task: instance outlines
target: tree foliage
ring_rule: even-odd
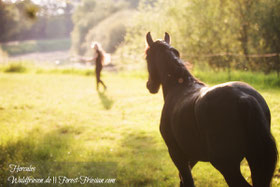
[[[141,0],[139,7],[139,12],[134,21],[134,25],[129,28],[126,37],[125,44],[122,49],[119,49],[120,53],[124,53],[134,59],[137,54],[143,54],[145,34],[150,30],[155,38],[162,38],[165,31],[169,32],[173,39],[172,44],[180,50],[184,59],[191,62],[195,65],[205,67],[206,64],[216,70],[223,69],[228,69],[229,71],[233,68],[247,70],[245,69],[259,70],[269,72],[274,70],[279,71],[279,57],[267,57],[257,58],[250,54],[280,53],[280,36],[279,32],[280,28],[280,0],[238,0],[234,1],[226,0],[159,0],[155,3],[151,3],[147,0]]]
[[[4,2],[0,0],[0,42],[5,42],[18,40],[39,39],[62,38],[69,37],[73,27],[73,24],[71,19],[73,7],[70,3],[66,2],[62,4],[55,2],[51,4],[42,4],[38,5],[34,4],[31,0],[17,1],[14,3]]]
[[[36,7],[32,2],[28,0],[17,3],[16,4],[6,3],[1,0],[0,1],[0,26],[1,24],[0,31],[0,42],[3,42],[8,41],[12,38],[19,34],[22,30],[27,29],[31,27],[31,21],[29,15],[25,13],[27,12],[25,10],[32,7],[34,8]]]
[[[78,6],[73,15],[74,29],[72,33],[72,51],[80,55],[86,54],[85,53],[87,49],[89,47],[83,43],[87,42],[86,41],[86,37],[90,30],[100,22],[120,10],[128,7],[128,4],[123,1],[116,2],[112,0],[97,1],[95,0],[82,0],[82,3]]]
[[[86,36],[86,40],[83,45],[87,50],[86,54],[88,55],[92,55],[92,51],[89,47],[92,41],[96,41],[102,44],[103,47],[106,52],[113,53],[121,43],[124,39],[125,34],[127,25],[130,24],[132,16],[134,15],[134,11],[132,10],[121,10],[123,11],[119,11],[105,19],[100,22],[88,32]]]
[[[256,20],[257,31],[260,35],[257,39],[258,50],[262,51],[264,53],[278,53],[278,56],[274,56],[270,58],[266,59],[268,60],[264,62],[259,62],[259,64],[262,63],[262,68],[265,72],[269,72],[275,70],[277,71],[279,78],[280,66],[280,1],[278,0],[263,0],[258,3],[258,8],[256,7],[257,8],[255,14],[257,19]]]

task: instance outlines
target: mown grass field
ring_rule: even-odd
[[[32,173],[20,172],[19,176],[30,175],[37,177],[58,176],[76,177],[83,176],[106,178],[116,178],[116,183],[107,186],[179,186],[178,173],[169,156],[165,145],[159,133],[159,124],[160,114],[163,104],[162,94],[153,95],[149,94],[145,87],[147,73],[141,72],[126,72],[117,73],[104,71],[103,78],[108,87],[107,92],[96,92],[95,87],[95,80],[93,76],[86,76],[73,70],[62,72],[53,71],[41,72],[43,71],[24,73],[8,73],[0,72],[0,185],[7,186],[7,178],[14,174],[9,171],[9,164],[19,164],[26,167],[31,164],[36,167],[36,171]],[[198,163],[192,171],[197,187],[218,187],[227,186],[221,174],[208,163]],[[272,129],[279,146],[280,138],[280,88],[267,88],[263,85],[258,86],[256,82],[258,89],[267,101],[272,112]],[[280,172],[279,163],[273,181],[273,186],[280,186]],[[242,162],[242,171],[248,180],[250,175],[246,162]],[[68,186],[82,186],[80,185],[72,185]]]

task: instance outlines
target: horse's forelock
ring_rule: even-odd
[[[156,40],[151,46],[147,45],[146,44],[145,52],[145,56],[146,60],[148,59],[148,55],[151,55],[152,52],[147,52],[150,51],[152,51],[150,50],[155,51],[157,49],[159,49],[168,48],[168,49],[172,47],[167,43],[165,42],[167,41],[161,40]]]
[[[149,46],[147,43],[145,50],[146,55],[147,53],[147,52],[150,48],[163,47],[170,47],[169,44],[168,44],[163,40],[158,40],[154,42],[152,46]]]

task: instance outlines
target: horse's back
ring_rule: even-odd
[[[197,99],[196,107],[197,109],[204,108],[212,107],[217,108],[217,110],[227,111],[230,110],[238,110],[238,107],[240,107],[240,100],[244,99],[245,98],[252,97],[256,100],[263,110],[264,114],[270,123],[270,112],[267,104],[263,97],[257,92],[254,88],[247,84],[242,82],[229,82],[210,87],[205,87],[200,90],[200,95],[198,101]],[[212,109],[208,109],[208,111],[210,110]],[[216,111],[215,109],[214,112]]]

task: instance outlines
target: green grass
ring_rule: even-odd
[[[277,77],[276,73],[265,74],[260,72],[240,71],[232,71],[230,77],[227,72],[221,72],[223,71],[215,72],[210,69],[203,71],[196,69],[192,70],[193,75],[202,81],[210,85],[217,84],[229,81],[241,81],[246,82],[259,89],[280,88],[280,77]],[[14,73],[12,72],[22,73],[31,72],[39,74],[70,74],[91,76],[95,74],[92,68],[87,69],[63,68],[56,68],[52,67],[48,68],[40,66],[33,66],[34,62],[27,61],[21,62],[14,61],[1,65],[0,66],[0,72],[5,72]],[[126,73],[126,71],[121,71],[121,75],[128,78],[130,77],[132,72],[134,77],[141,78],[147,78],[147,72],[142,70],[134,70],[129,72],[131,73]]]
[[[11,43],[1,44],[3,50],[8,53],[9,56],[21,55],[22,54],[37,52],[48,52],[62,50],[69,50],[71,45],[71,43],[70,39],[64,38],[66,39],[59,39],[39,40],[30,40],[19,42],[15,42]]]
[[[198,78],[203,81],[208,83],[209,84],[216,84],[229,81],[241,81],[246,82],[258,88],[276,88],[276,87],[280,88],[280,78],[279,76],[278,78],[276,73],[265,74],[260,72],[240,71],[235,70],[231,72],[230,77],[229,76],[227,72],[216,72],[210,69],[207,71],[200,71],[195,69],[193,73]]]
[[[76,177],[81,175],[103,178],[117,178],[117,184],[107,186],[179,186],[178,173],[169,156],[165,145],[159,132],[159,124],[160,114],[163,104],[162,94],[150,95],[145,87],[147,72],[126,72],[114,73],[104,72],[103,79],[109,89],[105,92],[96,92],[95,87],[95,80],[93,76],[84,76],[88,70],[77,70],[69,72],[45,70],[39,73],[35,70],[28,73],[0,73],[0,182],[6,186],[5,180],[12,175],[9,171],[9,164],[19,164],[26,167],[31,164],[36,167],[36,172],[32,173],[20,172],[19,176],[32,175],[36,177],[61,176]],[[213,186],[218,187],[227,186],[221,174],[208,163],[198,163],[192,171],[197,187]],[[272,130],[278,143],[280,139],[280,88],[263,88],[259,90],[267,101],[272,112]],[[279,172],[279,163],[278,165],[276,175],[273,180],[273,186],[280,186]],[[243,174],[248,178],[250,174],[246,162],[243,162],[242,167]]]

